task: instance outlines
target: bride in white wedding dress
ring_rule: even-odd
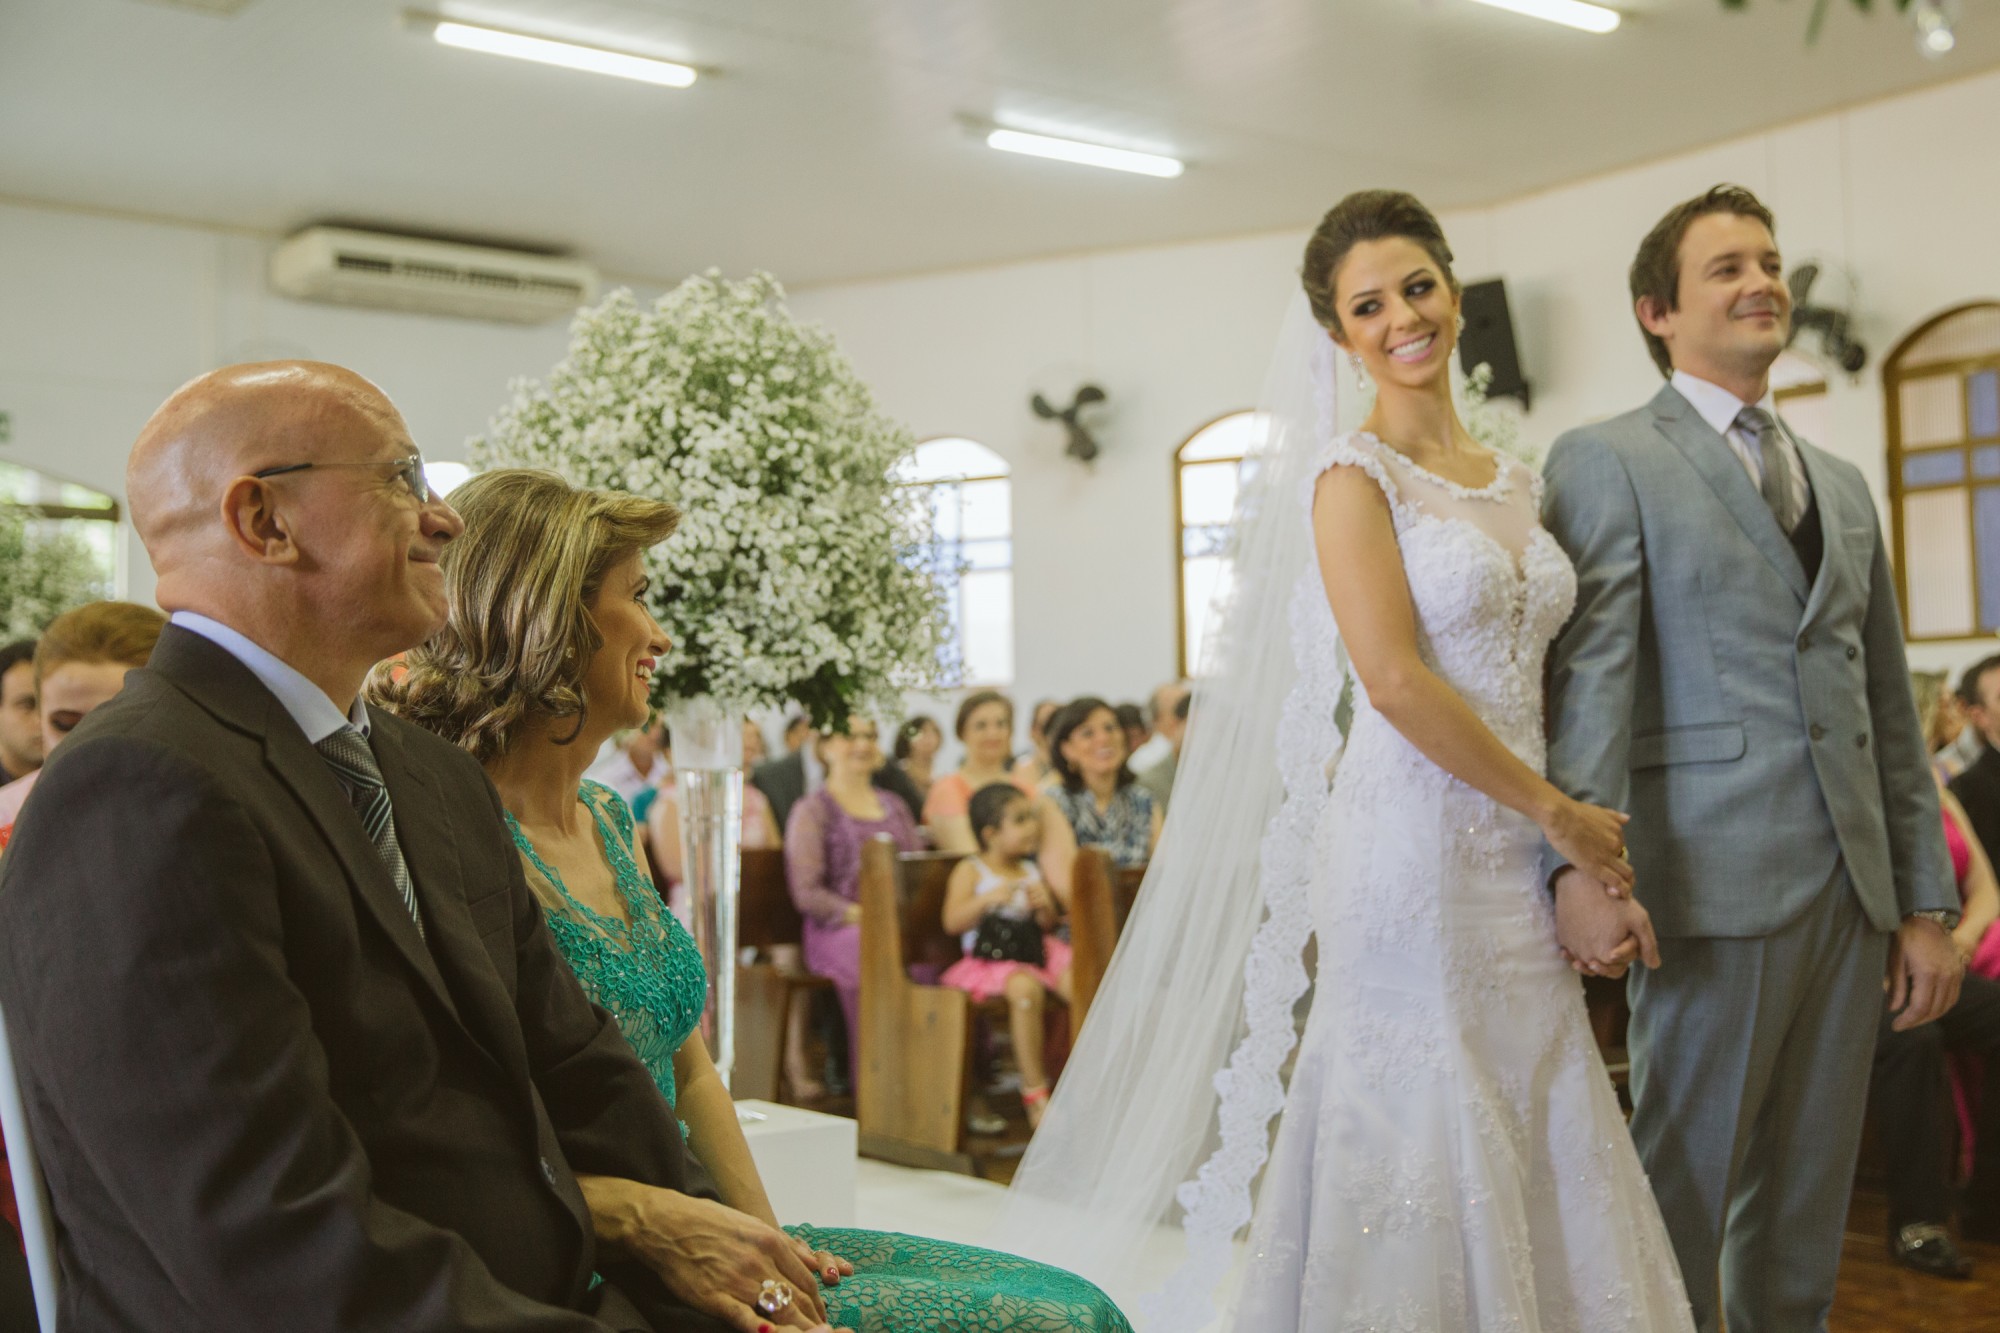
[[[1200,805],[1178,841],[1173,819],[1103,992],[1016,1183],[1015,1235],[1062,1236],[1065,1254],[1115,1280],[1116,1236],[1171,1215],[1172,1205],[1142,1177],[1147,1161],[1173,1175],[1190,1259],[1143,1322],[1147,1328],[1197,1328],[1262,1172],[1231,1324],[1247,1333],[1689,1333],[1693,1326],[1671,1247],[1586,1020],[1580,985],[1557,949],[1556,909],[1541,873],[1543,841],[1603,883],[1561,910],[1610,925],[1621,946],[1585,953],[1618,971],[1635,951],[1658,961],[1623,855],[1623,816],[1569,800],[1543,778],[1543,655],[1571,611],[1577,584],[1567,556],[1538,522],[1539,477],[1521,463],[1483,449],[1457,421],[1449,385],[1459,294],[1436,220],[1410,196],[1370,190],[1330,212],[1308,248],[1303,282],[1320,334],[1310,426],[1259,463],[1269,489],[1237,521],[1301,531],[1239,548],[1239,601],[1284,602],[1296,670],[1280,681],[1243,662],[1224,672],[1219,704],[1196,691],[1197,726],[1212,704],[1230,713],[1204,753],[1191,733],[1173,808],[1187,810],[1189,773],[1255,755],[1262,691],[1284,694],[1271,761],[1283,778],[1260,822],[1255,885],[1230,887],[1229,836]],[[1362,430],[1333,433],[1327,333],[1379,386]],[[1297,960],[1307,932],[1317,941],[1317,978],[1287,1087],[1280,1080],[1304,977]],[[1178,1075],[1213,1089],[1190,1097],[1153,1072],[1179,1036],[1197,1061]],[[1209,892],[1250,890],[1261,911],[1207,903],[1177,853],[1210,877]],[[1239,604],[1224,625],[1238,633],[1274,618]],[[1344,740],[1330,726],[1344,687],[1352,709]],[[1230,1007],[1220,1027],[1187,1000]],[[1225,990],[1215,959],[1243,974]],[[1266,1161],[1269,1117],[1283,1113]]]

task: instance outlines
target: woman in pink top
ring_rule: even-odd
[[[1012,782],[1027,794],[1034,795],[1033,778],[1009,769],[1014,719],[1012,702],[999,691],[981,690],[967,695],[960,705],[955,718],[955,733],[965,749],[960,769],[933,782],[924,804],[921,818],[938,850],[972,855],[980,851],[968,814],[973,793],[993,783]]]
[[[1885,1158],[1890,1256],[1900,1265],[1931,1276],[1964,1279],[1972,1270],[1946,1227],[1953,1209],[1954,1181],[1969,1168],[1971,1174],[1961,1197],[1961,1230],[1967,1238],[2000,1239],[2000,1081],[2000,973],[2000,932],[1990,928],[2000,916],[2000,884],[1963,808],[1936,769],[1944,831],[1961,897],[1963,916],[1951,936],[1968,966],[1957,1005],[1936,1022],[1898,1033],[1891,1026],[1886,1006],[1879,1032],[1870,1097]],[[1949,1109],[1956,1104],[1961,1152],[1958,1163],[1952,1162]],[[1946,1074],[1955,1067],[1959,1076],[1954,1087]]]
[[[873,786],[873,775],[882,763],[877,726],[872,720],[856,718],[849,721],[846,734],[829,734],[815,742],[826,773],[825,786],[799,800],[791,809],[784,837],[788,889],[803,918],[803,955],[806,969],[833,982],[849,1034],[850,1072],[858,1066],[857,1049],[860,976],[860,874],[863,845],[873,836],[888,835],[902,852],[922,849],[913,816],[899,796]]]

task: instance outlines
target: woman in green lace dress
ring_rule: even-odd
[[[693,939],[663,907],[644,868],[629,809],[613,791],[581,778],[604,738],[647,717],[651,670],[669,646],[647,609],[642,553],[670,533],[678,517],[670,505],[633,496],[577,490],[551,473],[511,469],[477,476],[452,494],[467,526],[442,559],[451,606],[446,626],[374,686],[378,701],[458,743],[483,761],[500,794],[529,882],[541,898],[553,936],[593,999],[610,1011],[676,1111],[691,1149],[745,1225],[777,1226],[729,1097],[696,1031],[707,987]],[[827,1322],[867,1333],[914,1330],[1130,1333],[1123,1315],[1101,1291],[1075,1275],[1010,1255],[892,1233],[799,1226],[784,1229],[803,1267],[819,1277],[819,1291],[802,1293],[792,1323],[813,1323],[823,1302]],[[642,1186],[594,1179],[585,1188],[602,1237],[646,1254]],[[718,1310],[741,1327],[756,1328],[756,1313]]]

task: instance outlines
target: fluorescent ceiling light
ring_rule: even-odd
[[[986,136],[986,144],[995,149],[1081,164],[1166,178],[1178,177],[1184,170],[1183,162],[1167,156],[1111,147],[1014,130],[995,128]]]
[[[679,88],[690,86],[697,79],[697,70],[685,64],[438,18],[432,31],[436,42],[449,46]]]
[[[1582,0],[1477,0],[1487,5],[1596,34],[1606,34],[1618,29],[1622,20],[1620,13],[1609,8]]]

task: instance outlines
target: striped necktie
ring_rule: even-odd
[[[1797,525],[1798,517],[1794,513],[1792,473],[1787,457],[1778,438],[1778,427],[1772,415],[1760,407],[1748,405],[1738,414],[1735,424],[1757,444],[1760,464],[1762,496],[1782,529],[1789,535]]]
[[[414,892],[413,883],[400,848],[389,793],[367,738],[354,725],[348,724],[316,743],[316,748],[338,777],[362,821],[363,827],[386,866],[421,936],[425,935]]]

